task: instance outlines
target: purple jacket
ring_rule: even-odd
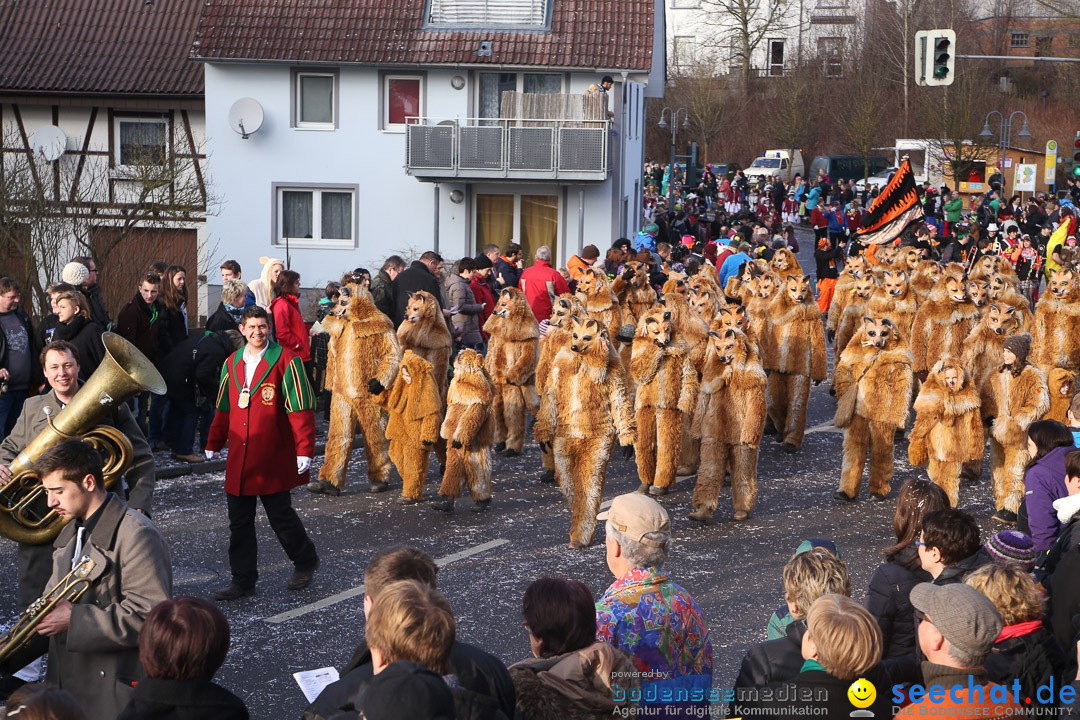
[[[1068,495],[1064,482],[1065,472],[1064,459],[1066,454],[1076,449],[1075,447],[1057,447],[1039,460],[1026,472],[1024,480],[1026,505],[1029,528],[1037,553],[1042,553],[1052,546],[1061,527],[1055,510],[1052,505],[1054,501]]]

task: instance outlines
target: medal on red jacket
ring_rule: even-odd
[[[237,404],[240,409],[244,409],[248,408],[249,404],[249,400],[250,392],[248,387],[244,387],[240,392]]]

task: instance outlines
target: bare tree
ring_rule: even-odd
[[[749,91],[753,77],[752,58],[756,50],[771,36],[784,33],[801,22],[797,5],[791,0],[702,0],[703,16],[709,28],[708,33],[712,47],[720,54],[730,53],[732,67],[738,66],[741,89]]]
[[[888,89],[877,83],[868,83],[857,93],[851,93],[841,96],[840,101],[832,106],[833,119],[848,150],[863,158],[863,179],[869,176],[870,157],[876,154],[875,148],[880,147],[887,138],[884,133],[887,123],[887,119],[883,109],[887,101]]]
[[[689,135],[698,141],[702,149],[701,162],[715,162],[720,160],[718,146],[723,147],[721,140],[724,131],[734,127],[745,106],[745,96],[732,91],[728,77],[715,75],[711,61],[699,59],[691,65],[682,65],[682,72],[670,78],[665,97],[665,103],[673,107],[682,107],[686,109]]]

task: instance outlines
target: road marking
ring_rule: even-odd
[[[361,585],[335,594],[313,603],[269,617],[263,618],[264,622],[271,624],[280,624],[355,597],[362,595],[365,587]],[[509,539],[496,539],[450,555],[435,559],[435,564],[440,568],[450,563],[474,556],[509,543]]]
[[[804,435],[812,434],[822,432],[844,433],[844,430],[836,427],[833,421],[829,421],[812,427],[805,430]]]

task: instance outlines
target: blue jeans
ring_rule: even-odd
[[[165,429],[166,418],[169,411],[170,403],[167,397],[154,395],[150,399],[149,403],[148,426],[147,438],[151,448],[168,441]]]
[[[192,403],[170,401],[165,426],[165,436],[172,452],[178,454],[192,454],[196,430],[196,426],[200,425],[200,447],[205,447],[210,425],[214,413],[213,409],[200,410]]]
[[[28,395],[28,390],[15,390],[9,389],[0,400],[0,434],[0,438],[6,437],[12,430],[22,410],[24,403]]]

